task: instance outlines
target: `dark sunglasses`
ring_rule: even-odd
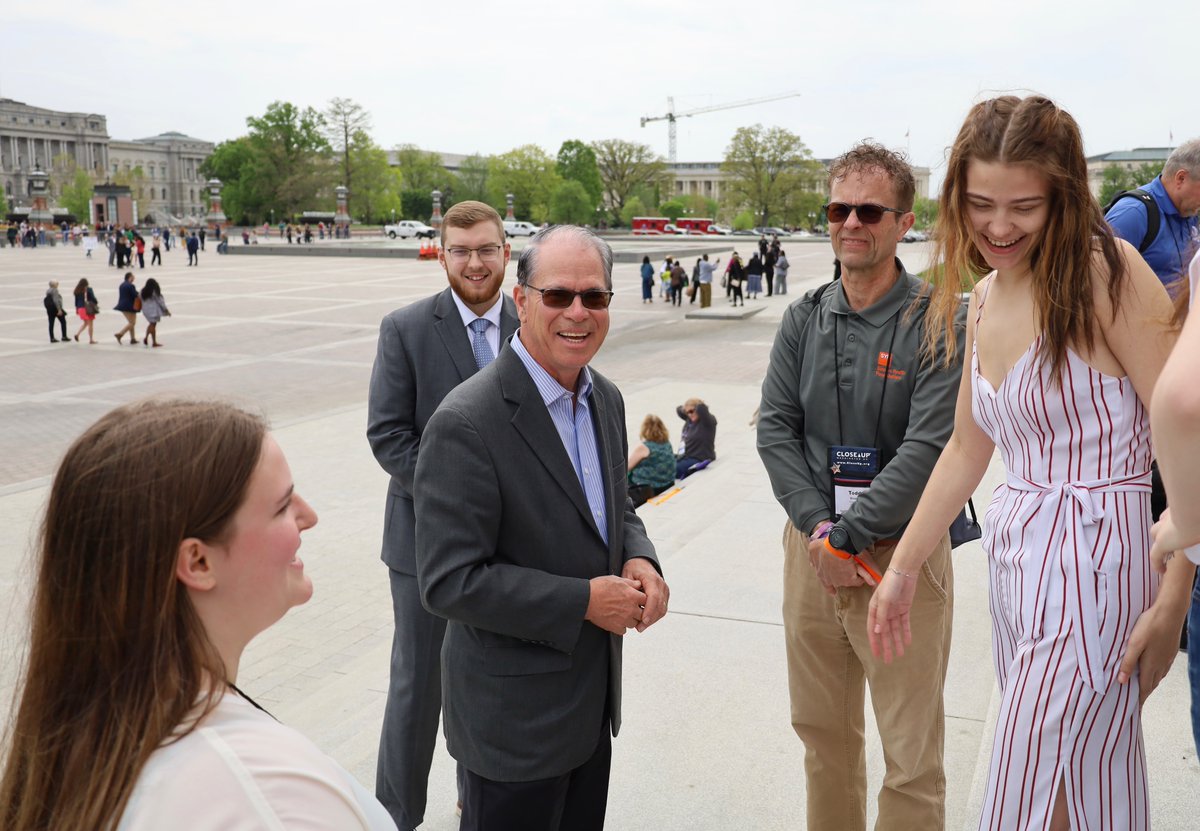
[[[828,221],[839,223],[846,221],[852,212],[856,213],[860,222],[866,225],[871,225],[879,223],[886,212],[904,214],[904,211],[872,203],[860,204],[851,204],[839,202],[832,202],[822,206]]]
[[[614,291],[591,289],[580,292],[557,288],[543,289],[526,284],[524,288],[540,292],[543,304],[548,308],[561,309],[569,308],[573,304],[576,297],[580,298],[584,307],[590,310],[606,310],[610,304]]]

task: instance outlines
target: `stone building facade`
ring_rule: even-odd
[[[152,223],[198,222],[204,217],[207,207],[204,193],[205,181],[200,172],[200,166],[214,150],[214,143],[175,132],[168,132],[156,136],[130,141],[109,141],[107,177],[114,180],[122,173],[131,175],[140,168],[141,177],[132,187],[140,220],[150,217]]]
[[[26,205],[30,203],[28,173],[36,169],[50,172],[57,158],[64,156],[73,160],[77,166],[102,177],[109,166],[108,151],[110,141],[105,116],[97,114],[61,112],[33,106],[7,98],[0,98],[0,179],[5,195],[17,203]]]
[[[100,114],[62,112],[34,106],[0,97],[0,186],[14,204],[27,206],[30,202],[28,174],[37,168],[49,172],[64,158],[73,160],[77,167],[89,171],[99,184],[142,169],[141,181],[135,181],[133,195],[139,221],[149,217],[156,223],[197,222],[203,219],[207,208],[200,165],[213,151],[214,143],[175,132],[129,141],[112,140],[108,134],[106,117]]]

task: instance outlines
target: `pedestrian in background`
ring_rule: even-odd
[[[746,291],[747,296],[751,299],[756,299],[762,290],[762,285],[763,265],[759,253],[754,253],[745,268],[745,272],[747,280]]]
[[[73,339],[78,343],[80,334],[87,330],[89,337],[89,344],[97,343],[94,337],[94,319],[99,314],[98,301],[86,278],[82,278],[77,284],[73,292],[75,309],[82,322]]]
[[[127,324],[120,331],[113,334],[118,343],[122,343],[122,338],[127,331],[130,336],[130,345],[136,345],[136,314],[140,309],[140,301],[132,272],[126,272],[123,282],[120,284],[118,300],[114,310],[121,312]]]
[[[654,268],[648,255],[644,256],[641,268],[642,288],[642,296],[643,304],[653,302],[653,294]]]
[[[64,310],[58,281],[51,280],[44,299],[44,307],[48,316],[49,342],[58,342],[55,336],[54,330],[56,319],[61,329],[62,342],[68,342],[66,330],[66,315]]]
[[[143,344],[148,345],[151,340],[153,347],[160,347],[156,337],[157,325],[163,316],[171,316],[171,312],[166,305],[162,295],[160,287],[156,279],[150,277],[144,285],[140,295],[141,305],[141,311],[147,322],[146,334],[143,338]]]
[[[774,265],[775,275],[775,293],[779,295],[787,295],[787,277],[790,264],[784,251],[780,249]]]

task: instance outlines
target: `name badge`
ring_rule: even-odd
[[[829,447],[828,454],[834,497],[834,510],[839,517],[868,489],[879,469],[879,450],[871,447],[845,446],[834,445]]]

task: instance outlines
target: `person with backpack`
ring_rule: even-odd
[[[52,343],[58,342],[55,336],[54,328],[56,319],[61,327],[61,341],[65,343],[69,342],[66,329],[66,316],[62,303],[62,297],[58,289],[59,281],[51,280],[44,298],[44,305],[48,318],[49,338]]]
[[[1186,266],[1200,241],[1200,153],[1200,137],[1184,143],[1171,152],[1160,176],[1135,190],[1118,193],[1105,209],[1105,218],[1115,234],[1133,244],[1162,282],[1168,286],[1182,277]]]

